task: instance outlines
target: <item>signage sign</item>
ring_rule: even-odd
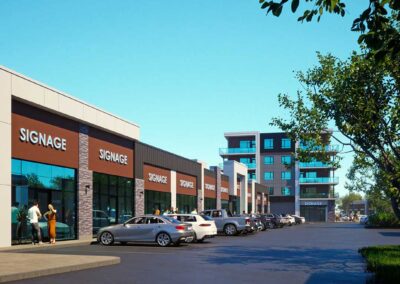
[[[228,188],[224,187],[221,187],[221,192],[224,193],[228,193]]]
[[[149,173],[148,176],[148,180],[155,183],[167,184],[168,180],[167,176],[159,175],[160,174]]]
[[[181,179],[180,180],[180,186],[184,188],[194,189],[194,182],[188,181]]]
[[[39,145],[47,148],[51,148],[56,150],[65,151],[67,150],[67,140],[64,138],[62,138],[55,136],[54,137],[48,134],[37,131],[24,128],[20,128],[20,132],[19,130],[20,135],[19,137],[21,142],[28,142],[34,145]]]
[[[305,200],[304,205],[309,206],[317,206],[326,205],[322,203],[324,202],[314,201],[306,201]]]
[[[127,165],[128,163],[128,156],[126,155],[121,154],[117,153],[102,149],[100,149],[99,152],[99,157],[102,161],[103,160],[116,163],[123,165]]]
[[[208,190],[215,191],[215,185],[205,183],[205,189]]]

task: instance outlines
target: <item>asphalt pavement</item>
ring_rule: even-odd
[[[121,263],[117,265],[20,281],[12,283],[55,283],[59,284],[82,283],[135,283],[139,284],[154,283],[166,283],[170,284],[189,283],[296,283],[365,283],[369,275],[364,271],[365,267],[362,257],[356,251],[363,246],[386,244],[400,244],[400,230],[382,229],[366,229],[357,224],[337,223],[335,224],[305,224],[262,232],[250,235],[230,237],[219,236],[203,243],[163,248],[152,245],[115,245],[108,247],[97,244],[74,247],[63,247],[46,250],[40,250],[40,253],[82,255],[117,256],[121,258]]]

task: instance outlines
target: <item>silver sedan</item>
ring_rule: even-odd
[[[180,242],[192,242],[194,235],[191,224],[184,224],[175,219],[165,216],[145,215],[130,219],[124,223],[101,228],[97,235],[97,240],[104,245],[110,245],[117,241],[123,244],[130,242],[154,242],[163,247],[170,245],[172,243],[178,246]]]

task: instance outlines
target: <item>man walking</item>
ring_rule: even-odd
[[[38,221],[42,216],[38,206],[38,201],[34,200],[33,205],[28,211],[28,217],[31,225],[32,243],[34,246],[35,242],[35,234],[37,235],[39,244],[42,244],[42,239],[39,225]]]

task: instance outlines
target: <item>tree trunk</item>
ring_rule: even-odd
[[[393,211],[399,221],[400,221],[400,211],[399,204],[400,206],[399,202],[398,198],[397,198],[393,196],[389,199],[391,199],[391,203]]]

